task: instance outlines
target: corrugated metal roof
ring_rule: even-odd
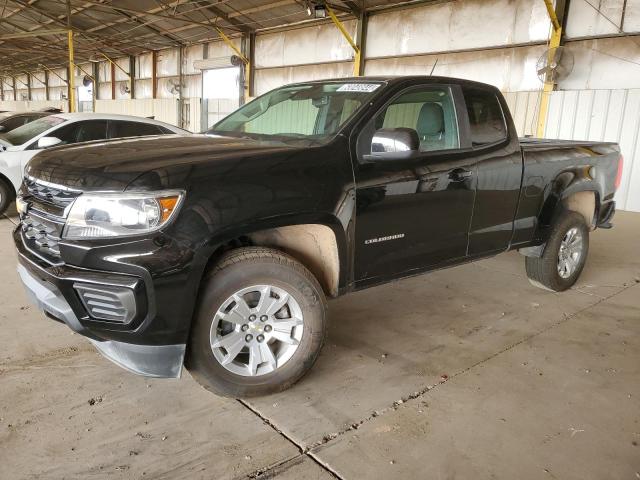
[[[308,15],[307,8],[326,2],[314,0],[69,0],[6,0],[0,3],[0,74],[10,75],[32,70],[43,64],[49,67],[63,66],[67,63],[66,36],[68,5],[71,13],[71,25],[76,35],[75,48],[76,63],[86,62],[99,51],[111,56],[136,55],[147,51],[192,44],[220,38],[214,26],[231,35],[289,26],[303,22],[316,21]],[[329,4],[339,15],[356,16],[362,11],[417,2],[386,0],[333,0]]]

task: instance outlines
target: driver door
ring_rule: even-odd
[[[466,116],[459,115],[464,104],[459,86],[429,84],[405,88],[391,100],[365,125],[358,138],[357,149],[358,160],[355,164],[356,188],[356,220],[355,275],[356,284],[366,284],[460,260],[466,258],[470,223],[473,211],[476,183],[476,167],[462,151],[468,123],[459,122],[458,118],[466,120]],[[419,150],[407,158],[380,160],[368,160],[375,131],[384,128],[408,128],[416,131],[420,142]]]

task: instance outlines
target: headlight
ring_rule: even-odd
[[[175,191],[163,192],[103,194],[86,193],[78,197],[74,202],[70,210],[64,230],[63,237],[70,239],[81,239],[114,237],[144,234],[159,229],[170,220],[182,200],[183,194]]]

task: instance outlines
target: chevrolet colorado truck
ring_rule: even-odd
[[[108,359],[137,374],[159,377],[180,377],[183,364],[204,387],[218,394],[237,397],[266,394],[288,388],[309,370],[318,356],[327,331],[327,298],[440,268],[448,267],[516,249],[524,255],[526,272],[533,284],[558,292],[574,285],[586,261],[591,230],[611,227],[623,160],[617,144],[526,139],[519,140],[503,96],[492,86],[459,79],[428,76],[407,77],[367,77],[302,83],[280,87],[246,104],[201,135],[173,135],[97,142],[47,149],[29,161],[17,203],[21,224],[12,232],[19,257],[18,272],[32,301],[49,316],[88,338]]]

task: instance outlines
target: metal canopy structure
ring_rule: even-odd
[[[69,25],[75,34],[75,64],[90,61],[99,52],[112,57],[128,56],[165,48],[185,46],[206,41],[221,39],[221,35],[249,34],[253,32],[292,26],[301,23],[323,21],[315,18],[314,7],[327,4],[337,15],[359,16],[364,12],[388,8],[398,4],[429,3],[424,1],[402,2],[391,0],[334,0],[330,2],[309,0],[70,0],[0,0],[0,74],[9,76],[37,69],[42,65],[52,68],[68,65],[67,32]]]

